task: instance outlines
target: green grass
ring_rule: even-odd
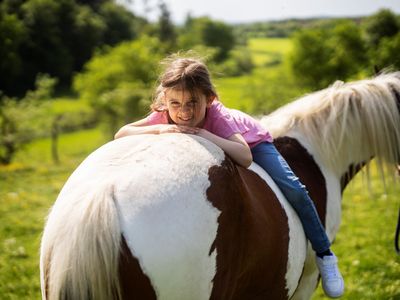
[[[87,154],[102,144],[105,140],[99,129],[95,129],[61,136],[59,148],[60,148],[61,165],[55,165],[52,161],[50,153],[50,143],[48,139],[40,140],[30,145],[16,157],[15,163],[5,167],[0,167],[0,295],[0,299],[40,299],[39,262],[39,252],[40,236],[43,229],[45,217],[67,178]]]
[[[234,77],[216,78],[214,81],[221,100],[227,107],[238,109],[254,115],[260,115],[269,113],[275,109],[290,101],[295,99],[309,91],[299,86],[291,74],[288,59],[288,55],[292,48],[292,43],[290,39],[286,38],[260,38],[256,39],[250,39],[248,45],[254,62],[256,67],[251,74],[238,77]]]
[[[61,98],[57,98],[52,101],[51,104],[52,109],[55,114],[68,113],[78,113],[84,111],[90,111],[91,107],[87,101],[77,98],[68,98],[65,97]]]
[[[400,299],[400,258],[395,252],[393,243],[399,205],[398,198],[400,191],[399,181],[389,183],[386,193],[376,173],[372,178],[373,189],[370,193],[366,187],[361,173],[345,191],[342,207],[342,223],[336,240],[332,247],[339,259],[339,264],[345,280],[346,288],[345,295],[340,299]],[[321,299],[328,299],[323,293],[320,285],[312,300]]]
[[[285,59],[292,49],[292,44],[290,39],[286,38],[254,38],[248,40],[248,46],[253,55],[253,60],[257,66],[263,66],[280,63]]]

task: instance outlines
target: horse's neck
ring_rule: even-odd
[[[352,179],[375,155],[372,150],[366,147],[361,143],[357,144],[350,140],[348,141],[344,140],[340,142],[332,142],[333,147],[337,146],[335,151],[338,158],[334,160],[330,160],[330,157],[326,153],[321,147],[321,144],[317,144],[309,138],[307,134],[298,128],[294,128],[285,135],[297,139],[304,146],[320,167],[328,171],[341,182],[342,191]]]

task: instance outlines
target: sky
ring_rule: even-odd
[[[243,23],[248,22],[278,20],[290,18],[331,17],[341,17],[364,16],[370,15],[382,8],[386,8],[390,9],[397,14],[400,14],[400,0],[164,0],[168,7],[173,21],[178,24],[183,23],[189,11],[193,17],[204,16],[208,16],[213,19],[223,21],[229,23]],[[154,8],[152,13],[146,12],[144,3],[148,3],[147,7],[155,7],[159,0],[125,0],[135,13],[144,16],[152,21],[156,20],[156,15]],[[118,2],[124,2],[124,0],[118,0]]]

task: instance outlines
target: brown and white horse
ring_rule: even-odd
[[[177,134],[131,136],[110,142],[92,153],[75,171],[64,186],[49,215],[42,239],[41,252],[41,278],[43,299],[298,299],[309,299],[318,283],[318,274],[314,261],[314,255],[306,240],[298,217],[269,176],[255,163],[248,170],[237,166],[214,144],[197,136]],[[374,156],[380,162],[399,163],[400,154],[400,73],[390,73],[368,80],[345,84],[341,83],[298,100],[263,118],[262,122],[276,137],[275,144],[308,189],[331,240],[335,238],[340,222],[342,192],[347,183],[358,170]]]

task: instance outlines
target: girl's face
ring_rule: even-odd
[[[198,92],[196,96],[192,96],[190,92],[183,90],[171,89],[167,89],[164,93],[164,100],[170,117],[175,124],[179,125],[183,125],[193,127],[200,127],[200,128],[204,125],[206,113],[206,109],[210,107],[213,99],[212,98],[208,99],[205,95]]]

